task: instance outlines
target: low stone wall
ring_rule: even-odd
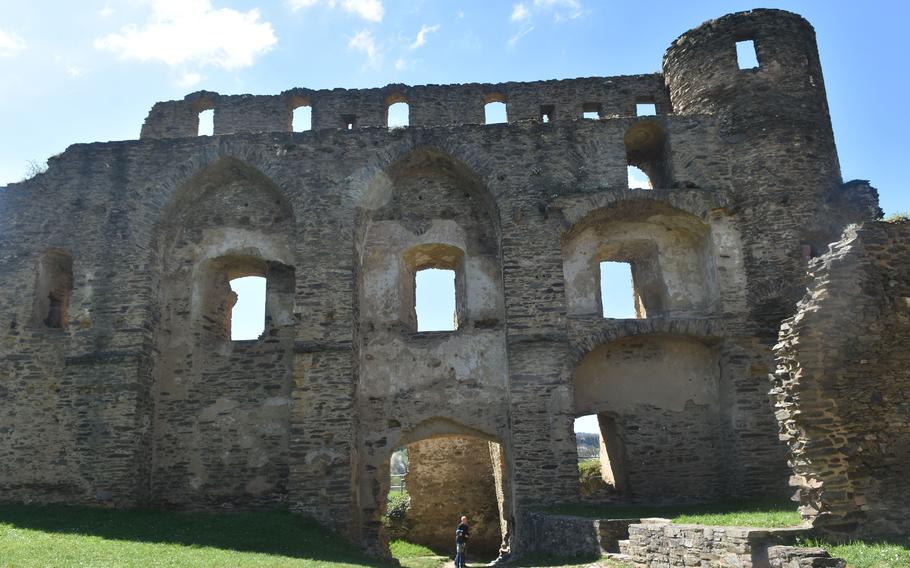
[[[535,512],[527,515],[526,522],[528,537],[523,552],[537,553],[568,557],[598,557],[608,553],[619,553],[619,542],[628,538],[630,526],[641,521],[640,519],[600,519],[563,515],[557,515]]]
[[[679,566],[713,568],[717,567],[748,568],[800,568],[812,566],[839,567],[846,566],[842,560],[834,559],[819,549],[804,549],[778,545],[792,543],[797,536],[806,534],[808,529],[800,528],[775,529],[677,524],[657,519],[629,526],[629,539],[620,543],[621,553],[626,556],[625,560],[637,568],[650,568]],[[835,563],[812,564],[813,558],[822,558]],[[770,562],[772,548],[776,564]],[[814,556],[806,551],[816,551]]]
[[[842,558],[832,558],[828,552],[820,548],[797,547],[791,546],[772,546],[767,549],[768,564],[772,568],[844,568],[847,564]]]

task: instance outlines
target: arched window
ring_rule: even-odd
[[[639,120],[632,124],[624,136],[628,165],[636,167],[648,177],[650,188],[669,189],[671,181],[668,156],[668,139],[664,128],[657,122],[653,120]]]
[[[409,126],[409,105],[406,98],[401,93],[395,93],[386,98],[386,122],[389,129]]]
[[[633,165],[627,166],[628,187],[631,189],[653,189],[651,182],[647,174],[638,167]]]
[[[491,93],[484,97],[485,109],[485,124],[508,123],[507,105],[505,96],[500,93]]]

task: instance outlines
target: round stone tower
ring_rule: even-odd
[[[799,15],[781,10],[760,9],[726,15],[686,32],[671,44],[664,56],[663,69],[674,112],[678,114],[712,114],[718,117],[724,142],[735,144],[736,161],[745,168],[784,185],[796,182],[804,189],[812,190],[839,184],[840,177],[822,74],[813,27]],[[739,69],[736,43],[753,41],[759,67]]]
[[[799,289],[789,290],[805,271],[804,243],[813,242],[825,223],[822,208],[826,196],[842,185],[814,30],[802,16],[781,10],[760,9],[726,15],[682,34],[666,51],[663,62],[665,80],[669,90],[674,113],[682,115],[714,115],[718,134],[717,152],[727,157],[728,171],[715,181],[719,187],[727,187],[738,197],[741,231],[756,234],[756,241],[770,245],[745,251],[747,268],[751,274],[750,309],[774,331],[781,312],[790,312],[790,292],[798,296]],[[737,42],[754,49],[758,65],[745,69],[737,55]]]

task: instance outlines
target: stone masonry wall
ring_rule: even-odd
[[[536,82],[319,91],[292,89],[276,96],[199,94],[153,106],[139,140],[74,145],[49,160],[49,171],[0,192],[0,499],[209,508],[287,505],[345,533],[376,555],[388,553],[382,521],[389,485],[389,458],[396,447],[439,436],[470,436],[499,443],[501,513],[516,552],[532,537],[526,514],[532,507],[575,500],[580,496],[573,422],[588,400],[579,400],[573,377],[583,358],[605,345],[633,346],[666,340],[710,349],[717,396],[679,400],[670,416],[646,392],[626,421],[642,431],[625,439],[630,454],[670,444],[669,426],[688,434],[699,449],[665,480],[661,468],[645,469],[648,500],[680,500],[777,495],[786,490],[785,453],[767,397],[767,373],[777,329],[800,293],[807,259],[849,222],[872,219],[877,210],[875,191],[863,184],[841,184],[812,28],[802,17],[775,9],[729,15],[686,33],[666,53],[663,74]],[[625,261],[649,264],[641,273],[666,306],[637,319],[603,319],[598,310],[596,263],[625,256]],[[442,332],[416,331],[413,272],[430,266],[456,270],[458,329]],[[266,332],[253,342],[231,342],[225,326],[231,307],[228,280],[247,275],[267,277]],[[880,466],[889,477],[907,461],[899,443],[883,434],[861,446],[870,459],[857,472]],[[754,32],[761,68],[741,72],[732,66],[735,38]],[[898,496],[870,481],[862,490],[869,510],[894,523],[884,511]],[[631,160],[653,174],[654,190],[629,190],[626,170]],[[402,100],[411,104],[408,128],[386,128],[387,106]],[[509,123],[484,125],[483,104],[505,100]],[[312,105],[313,130],[291,133],[292,110]],[[196,136],[199,111],[215,109],[215,136]],[[880,410],[891,432],[903,432],[902,411]],[[635,102],[655,102],[657,117],[634,117]],[[899,393],[882,386],[879,395],[903,408]],[[881,343],[892,362],[901,361],[896,345]],[[697,492],[679,482],[686,474],[699,481]],[[902,325],[898,300],[888,322]],[[668,385],[685,377],[668,368]],[[635,239],[623,239],[624,227],[635,228]]]
[[[776,350],[778,369],[771,379],[782,439],[790,448],[791,484],[798,488],[802,515],[819,529],[837,534],[901,535],[910,530],[910,482],[906,473],[910,457],[910,247],[910,221],[890,223],[877,222],[849,228],[810,268],[811,285],[795,316],[785,321]]]
[[[636,568],[671,567],[680,566],[702,568],[729,567],[736,568],[845,568],[844,560],[833,558],[824,550],[807,548],[801,549],[783,545],[791,544],[797,536],[806,535],[806,529],[772,529],[674,524],[666,520],[655,519],[629,526],[629,539],[620,543],[620,550]]]
[[[409,467],[405,480],[410,502],[408,517],[414,526],[408,534],[408,541],[427,546],[441,554],[453,554],[455,530],[461,516],[467,516],[471,527],[470,556],[476,561],[480,558],[492,559],[496,557],[502,541],[501,525],[489,442],[480,439],[447,437],[420,441],[408,445]]]

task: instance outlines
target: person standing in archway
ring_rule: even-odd
[[[466,546],[470,536],[469,531],[468,519],[466,516],[462,516],[460,520],[460,524],[457,526],[455,535],[456,553],[454,563],[456,568],[466,568]]]

